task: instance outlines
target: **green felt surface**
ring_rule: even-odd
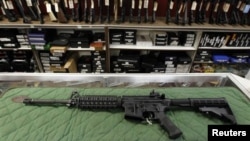
[[[165,141],[170,140],[166,132],[156,123],[150,125],[140,122],[129,121],[124,119],[124,113],[120,110],[111,110],[105,111],[68,109],[67,107],[27,106],[21,103],[15,103],[10,99],[22,95],[26,95],[32,98],[42,98],[47,99],[51,98],[64,99],[68,99],[74,89],[72,88],[17,88],[8,91],[0,100],[0,133],[1,141]],[[225,97],[227,100],[239,124],[250,124],[250,103],[246,97],[237,89],[230,87],[225,87],[223,88],[157,88],[156,91],[163,93],[165,93],[168,98],[212,98]],[[203,115],[194,111],[179,110],[177,111],[169,111],[165,114],[182,130],[183,134],[180,138],[176,139],[176,141],[207,141],[207,125],[212,124],[226,124],[218,119],[206,117]],[[152,89],[146,88],[88,88],[86,89],[78,89],[81,95],[87,95],[91,94],[100,95],[148,95]]]

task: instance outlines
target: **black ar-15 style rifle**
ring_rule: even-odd
[[[174,139],[179,137],[182,133],[180,129],[167,117],[165,113],[167,110],[171,110],[175,109],[179,107],[184,109],[185,108],[189,108],[197,110],[202,113],[209,115],[214,115],[232,124],[236,124],[236,120],[226,99],[222,98],[198,98],[176,99],[171,99],[165,98],[165,94],[160,94],[154,91],[149,94],[151,95],[141,96],[129,96],[93,95],[81,95],[77,92],[73,92],[70,99],[61,99],[63,100],[55,99],[36,99],[26,98],[22,101],[27,105],[34,105],[57,106],[63,106],[74,107],[85,110],[90,109],[111,109],[115,108],[124,109],[125,115],[125,119],[145,120],[149,122],[155,121],[159,122],[163,129],[168,132],[169,138]]]

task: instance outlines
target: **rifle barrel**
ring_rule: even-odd
[[[46,105],[50,106],[49,105],[53,106],[57,106],[66,105],[71,103],[71,100],[61,99],[34,99],[26,98],[28,99],[24,99],[23,103],[29,105]]]

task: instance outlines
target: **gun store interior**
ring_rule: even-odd
[[[59,141],[63,140],[72,141],[88,140],[99,141],[122,141],[127,140],[132,141],[165,140],[192,141],[196,140],[203,141],[214,139],[218,136],[224,136],[224,132],[219,131],[220,127],[213,130],[210,125],[220,125],[223,131],[228,130],[224,125],[230,125],[228,136],[249,137],[250,133],[250,14],[250,0],[0,0],[0,126],[0,140],[8,141],[47,140]],[[232,130],[241,132],[233,134]],[[244,128],[238,125],[246,125]]]

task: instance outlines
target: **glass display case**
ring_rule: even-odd
[[[238,89],[249,99],[250,97],[250,86],[249,80],[243,78],[233,74],[229,73],[202,74],[198,73],[178,74],[132,74],[75,74],[53,73],[2,73],[0,76],[0,91],[2,96],[7,90],[12,88],[23,87],[71,87],[80,88],[115,87],[125,88],[136,87],[146,88],[181,87],[234,87]]]

